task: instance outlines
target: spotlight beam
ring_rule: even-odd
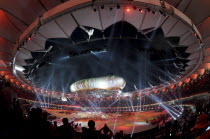
[[[176,80],[167,74],[165,72],[161,70],[153,64],[151,64],[152,66],[156,68],[156,69],[162,73],[175,82]]]
[[[161,105],[173,118],[175,118],[168,108],[164,105],[162,103],[159,98],[153,95],[151,95],[151,97],[153,100]]]
[[[113,103],[108,106],[109,107],[110,107],[116,103],[117,102],[119,101],[117,100],[116,99]]]
[[[113,131],[112,129],[114,135],[115,131],[117,120],[118,117],[116,115],[116,117],[113,129]]]
[[[95,112],[99,112],[97,108],[96,110],[97,107],[94,103],[89,100],[88,101],[89,103],[94,110]]]

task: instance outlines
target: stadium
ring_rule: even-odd
[[[37,136],[67,136],[71,138],[164,138],[202,138],[209,134],[208,125],[210,113],[210,88],[209,84],[210,73],[209,22],[210,4],[209,0],[196,0],[115,0],[31,0],[27,1],[21,0],[1,0],[0,5],[0,62],[1,88],[0,105],[3,114],[1,118],[8,122],[11,118],[15,124],[9,123],[3,123],[5,128],[0,129],[0,136],[8,136],[12,135],[27,136],[33,134]],[[68,132],[61,131],[64,125],[64,120],[69,119]],[[201,124],[203,126],[197,126],[199,117],[204,117],[206,121]],[[110,132],[109,136],[101,132],[107,125]],[[91,128],[97,134],[93,137],[88,132]],[[90,128],[89,123],[93,119],[95,127]],[[53,122],[58,124],[54,127]],[[18,128],[18,124],[23,125]]]

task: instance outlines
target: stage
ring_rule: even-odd
[[[74,121],[74,125],[78,124],[77,132],[81,132],[81,127],[87,127],[87,122],[90,120],[94,120],[96,124],[96,129],[98,130],[103,127],[105,123],[106,123],[111,130],[115,133],[121,131],[119,130],[123,130],[124,134],[129,134],[141,132],[157,127],[154,125],[150,124],[150,121],[162,114],[166,114],[168,112],[164,111],[159,112],[157,111],[151,111],[131,112],[123,112],[113,113],[93,112],[83,112],[75,111],[63,110],[47,109],[43,109],[45,110],[51,114],[57,117],[56,122],[57,120],[58,125],[62,125],[62,118],[67,117],[69,120],[69,122]]]

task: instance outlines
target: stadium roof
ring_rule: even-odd
[[[175,56],[185,61],[184,71],[180,74],[181,78],[176,80],[175,84],[182,82],[187,82],[196,78],[198,74],[203,74],[204,69],[210,69],[210,50],[209,46],[210,42],[210,29],[209,24],[210,20],[209,16],[210,12],[210,0],[200,0],[167,0],[163,1],[159,0],[148,1],[144,0],[95,0],[94,2],[90,0],[78,0],[74,1],[62,0],[32,0],[28,1],[22,0],[0,0],[0,73],[15,84],[30,88],[32,85],[30,79],[27,74],[30,74],[36,66],[39,67],[45,61],[49,60],[44,57],[49,55],[52,59],[53,52],[58,50],[50,42],[56,42],[58,38],[66,40],[59,40],[59,42],[71,43],[71,45],[78,45],[82,43],[105,39],[109,37],[109,27],[115,24],[124,22],[129,24],[136,28],[136,30],[147,37],[149,33],[153,32],[160,28],[163,33],[162,38],[173,38],[171,42],[177,42],[173,44],[176,51],[182,51],[178,54],[190,54],[188,55]],[[90,37],[92,28],[94,32],[98,31],[97,35],[91,38],[84,40],[85,37]],[[82,30],[88,33],[83,37],[77,36],[78,32]],[[100,36],[100,33],[107,30],[108,35]],[[118,39],[123,36],[119,35],[115,37]],[[136,36],[125,36],[128,37],[133,38]],[[66,46],[61,46],[58,48],[64,48]],[[144,13],[140,13],[142,9]],[[89,36],[86,35],[90,32]]]

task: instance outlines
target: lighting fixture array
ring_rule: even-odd
[[[157,10],[149,8],[149,7],[144,9],[138,8],[135,6],[125,6],[125,11],[127,12],[131,12],[132,8],[133,10],[137,10],[137,8],[139,12],[142,13],[147,11],[148,12],[152,12],[155,16],[158,12],[162,15],[167,18],[168,16],[169,15],[165,12],[164,8],[165,10],[165,2],[164,0],[160,0],[161,5],[162,9],[160,9],[157,13]],[[27,42],[32,40],[32,36],[36,35],[34,34],[36,33],[32,33],[21,42],[19,44],[17,48],[18,51],[20,47],[21,49]],[[121,5],[117,4],[116,6],[112,6],[110,7],[109,5],[109,10],[111,11],[116,7],[118,9],[122,8],[121,7]],[[198,41],[202,43],[199,37],[195,32],[194,34],[196,38],[197,36]],[[105,5],[101,5],[100,7],[102,10],[105,9]],[[93,9],[94,12],[97,12],[97,8],[95,6]]]

